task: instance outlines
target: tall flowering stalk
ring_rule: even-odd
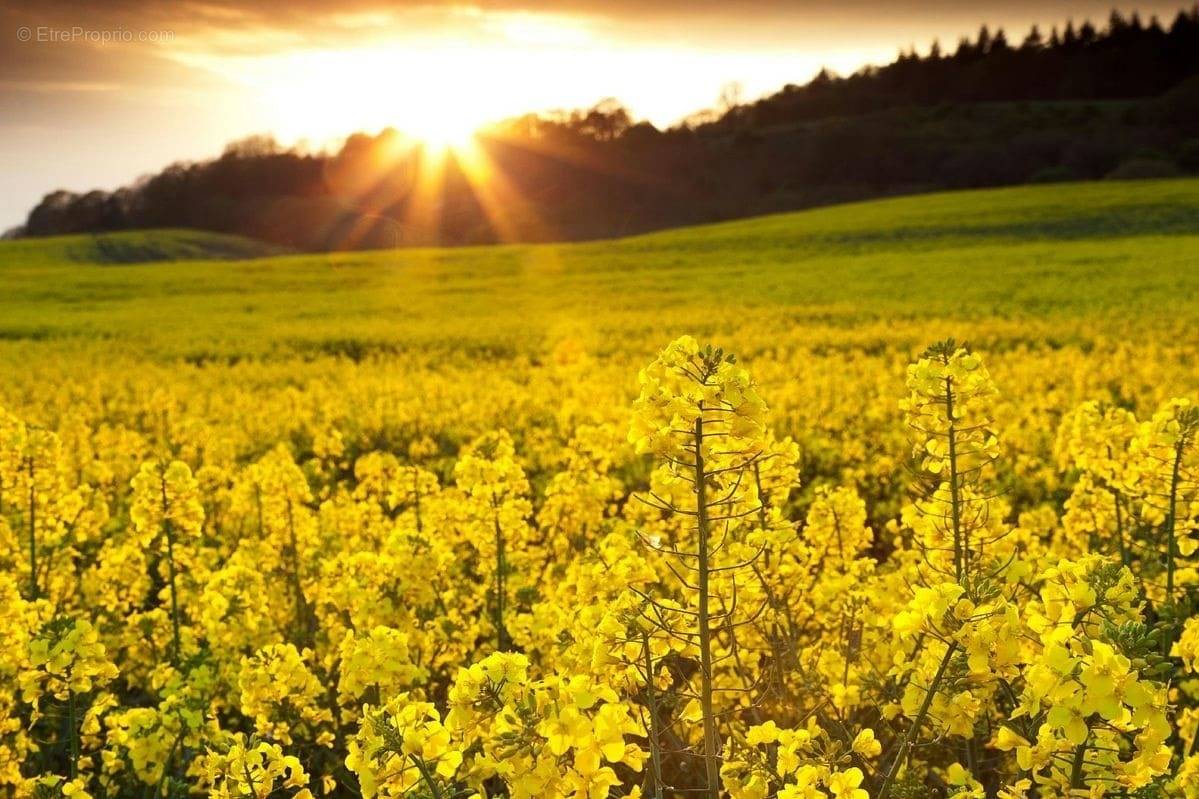
[[[45,593],[42,583],[43,572],[49,572],[50,549],[56,542],[51,540],[58,525],[54,507],[68,490],[59,473],[62,450],[60,439],[54,432],[25,423],[0,410],[0,513],[4,512],[7,496],[15,509],[19,509],[25,521],[25,548],[28,561],[27,598],[35,601]]]
[[[45,700],[52,697],[64,708],[62,724],[69,779],[74,783],[81,775],[81,728],[90,700],[118,676],[118,670],[111,661],[97,631],[89,621],[65,616],[58,616],[44,623],[27,641],[27,656],[16,679],[23,697],[32,706],[31,727],[41,719]],[[57,777],[48,784],[57,784]]]
[[[1002,537],[994,528],[986,472],[998,454],[998,439],[992,430],[991,403],[997,391],[983,363],[970,349],[950,339],[930,346],[907,370],[908,397],[900,403],[911,437],[918,474],[919,497],[905,515],[923,555],[921,581],[926,584],[915,595],[911,608],[894,622],[907,635],[921,632],[945,646],[923,691],[913,683],[907,689],[910,723],[900,740],[881,784],[879,799],[887,799],[900,769],[909,756],[954,660],[963,646],[961,630],[943,624],[947,611],[963,600],[962,618],[976,625],[1000,609],[983,610],[997,597],[990,585],[1003,566],[989,572],[983,562],[986,546]]]
[[[1166,403],[1149,421],[1142,424],[1131,446],[1132,453],[1140,458],[1140,486],[1144,500],[1144,514],[1148,523],[1160,530],[1164,546],[1165,591],[1163,605],[1171,609],[1176,601],[1176,577],[1179,559],[1190,557],[1199,547],[1199,540],[1193,537],[1199,530],[1199,409],[1186,399],[1175,399]]]
[[[507,625],[508,601],[512,593],[508,581],[528,547],[529,529],[527,520],[533,509],[528,499],[529,485],[522,468],[516,459],[513,441],[505,430],[481,436],[469,446],[459,459],[454,471],[456,481],[467,497],[471,507],[470,540],[481,555],[490,555],[492,614],[497,650],[509,649],[511,641]]]
[[[181,540],[191,540],[199,536],[203,526],[204,514],[197,483],[189,467],[183,462],[152,461],[144,463],[132,482],[133,494],[130,517],[146,548],[161,547],[161,553],[166,559],[172,629],[171,664],[178,668],[181,658],[181,611],[178,586],[179,565],[176,550]]]
[[[968,349],[950,339],[929,347],[907,371],[908,397],[901,403],[913,444],[913,456],[918,465],[920,492],[912,522],[929,567],[968,589],[987,545],[990,504],[985,472],[998,455],[998,438],[992,429],[991,402],[997,391],[982,361]]]
[[[1125,408],[1088,400],[1066,416],[1059,429],[1055,448],[1059,463],[1064,467],[1079,469],[1080,477],[1067,504],[1062,523],[1080,551],[1089,551],[1093,545],[1107,545],[1106,536],[1110,534],[1124,566],[1133,564],[1135,539],[1129,532],[1135,532],[1136,503],[1140,496],[1138,460],[1129,451],[1138,431],[1138,423],[1134,414]]]
[[[742,519],[755,519],[761,506],[751,471],[766,445],[767,409],[746,371],[737,365],[734,357],[710,346],[702,350],[694,339],[685,335],[668,346],[639,376],[641,391],[636,401],[629,437],[639,453],[651,453],[663,463],[645,500],[667,514],[688,518],[691,537],[674,545],[657,545],[661,551],[674,558],[681,568],[692,573],[694,582],[674,570],[693,605],[683,612],[694,624],[682,626],[666,621],[676,609],[648,595],[643,596],[653,608],[652,618],[667,635],[685,640],[698,648],[700,689],[698,697],[703,726],[702,754],[706,794],[714,798],[719,794],[720,748],[713,694],[713,631],[728,626],[733,611],[713,589],[713,578],[719,573],[748,568],[753,562],[719,563],[722,552],[727,552]]]

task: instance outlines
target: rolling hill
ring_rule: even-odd
[[[68,263],[87,264],[130,264],[190,260],[232,260],[271,256],[287,252],[284,248],[239,236],[184,229],[162,229],[158,230],[69,235],[41,238],[24,238],[0,242],[0,262],[26,265],[41,264],[52,265]]]
[[[252,257],[268,249],[246,240],[182,231],[155,231],[100,237],[65,237],[0,243],[0,272],[7,290],[0,299],[0,338],[104,340],[174,356],[235,358],[299,352],[368,357],[372,352],[414,349],[536,351],[550,330],[575,327],[617,335],[652,324],[681,329],[735,326],[738,314],[765,314],[785,325],[788,319],[816,319],[846,331],[865,321],[912,318],[1060,320],[1097,325],[1155,325],[1199,316],[1199,179],[1159,181],[1086,183],[935,194],[838,206],[601,242]]]

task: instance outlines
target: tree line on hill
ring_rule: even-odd
[[[281,147],[265,136],[233,143],[216,160],[175,164],[116,192],[51,192],[34,208],[16,235],[34,236],[144,228],[185,227],[240,234],[304,250],[597,238],[898,193],[1079,179],[1157,177],[1199,171],[1199,6],[1178,13],[1169,25],[1113,12],[1105,26],[1067,24],[1045,33],[1034,27],[1019,43],[985,27],[948,54],[935,42],[925,55],[903,52],[893,63],[840,78],[824,70],[813,81],[746,104],[729,91],[721,111],[702,112],[665,131],[636,120],[614,100],[574,113],[529,115],[497,124],[478,136],[473,151],[435,152],[390,129],[376,135],[354,134],[336,152],[316,153]]]

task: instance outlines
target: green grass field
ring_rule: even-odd
[[[3,263],[19,263],[23,265],[102,264],[131,264],[191,260],[226,260],[273,256],[285,252],[282,248],[240,237],[193,230],[167,230],[93,234],[84,234],[46,238],[20,239],[0,243]]]
[[[87,340],[167,356],[227,358],[313,351],[361,357],[375,351],[417,348],[519,348],[551,329],[585,325],[601,339],[651,327],[700,330],[736,325],[737,315],[756,312],[783,326],[793,319],[831,329],[848,329],[867,321],[935,318],[1058,321],[1064,329],[1081,323],[1150,326],[1193,322],[1199,314],[1199,179],[1058,185],[937,194],[855,204],[592,243],[276,256],[270,248],[240,239],[181,230],[0,242],[0,340]]]

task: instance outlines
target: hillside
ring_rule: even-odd
[[[1199,179],[1144,182],[1071,184],[935,194],[853,204],[594,243],[404,250],[227,260],[181,233],[148,232],[119,238],[133,252],[178,257],[194,246],[206,259],[117,264],[109,261],[112,245],[83,248],[79,237],[9,242],[0,247],[0,266],[8,289],[0,300],[0,336],[6,339],[98,339],[199,359],[301,352],[363,357],[404,348],[534,353],[561,330],[604,331],[619,338],[647,325],[733,327],[738,313],[763,314],[786,326],[788,319],[820,319],[822,325],[849,330],[877,320],[982,317],[1040,320],[1064,330],[1081,324],[1150,326],[1199,318]]]
[[[163,229],[159,230],[76,235],[0,241],[0,264],[34,265],[39,264],[53,265],[66,263],[87,264],[125,264],[193,260],[232,260],[270,256],[285,252],[283,248],[239,236],[184,229]]]

